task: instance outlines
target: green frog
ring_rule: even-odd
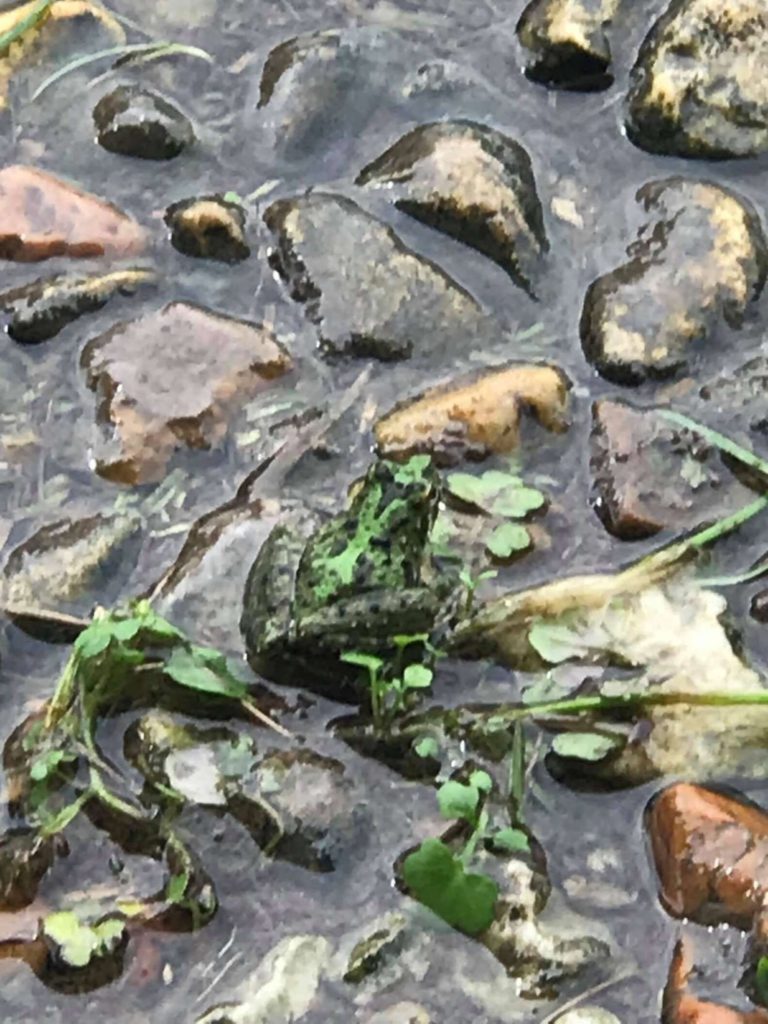
[[[294,527],[280,524],[271,532],[253,564],[246,585],[241,625],[250,663],[264,674],[285,680],[285,665],[300,666],[305,674],[295,680],[308,682],[333,674],[341,681],[345,668],[338,660],[343,651],[387,652],[397,634],[429,633],[448,607],[454,587],[449,577],[429,580],[428,539],[437,514],[440,497],[439,477],[429,456],[418,455],[401,464],[381,459],[373,464],[352,497],[348,509],[322,524],[306,541]]]

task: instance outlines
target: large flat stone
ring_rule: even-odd
[[[229,417],[237,408],[291,369],[291,358],[268,327],[241,321],[184,303],[173,303],[160,310],[116,327],[86,344],[81,360],[89,386],[99,395],[99,418],[113,429],[117,451],[96,461],[102,476],[124,483],[144,483],[161,479],[175,450],[180,448],[209,449],[225,436]]]

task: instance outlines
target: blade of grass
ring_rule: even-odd
[[[54,0],[39,0],[35,7],[30,11],[28,15],[7,31],[0,36],[0,51],[7,49],[10,45],[31,29],[37,26],[43,19],[46,15],[53,1]]]
[[[54,84],[70,73],[81,68],[108,58],[126,56],[132,54],[153,54],[157,56],[162,56],[178,54],[190,56],[212,63],[214,58],[205,51],[199,48],[182,44],[166,42],[126,44],[79,56],[60,68],[42,82],[32,95],[31,101],[35,101]]]
[[[681,413],[666,409],[657,410],[658,415],[671,422],[697,433],[713,445],[730,455],[738,461],[764,474],[766,478],[766,486],[768,490],[768,462],[755,454],[749,449],[745,448],[719,432]]]

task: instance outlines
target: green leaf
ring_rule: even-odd
[[[165,895],[168,902],[176,904],[180,903],[184,899],[189,883],[189,872],[182,872],[182,873],[171,876],[168,881]]]
[[[468,873],[459,859],[438,839],[429,839],[422,843],[418,850],[408,856],[403,864],[403,874],[406,885],[416,899],[452,926],[470,935],[476,935],[487,928],[493,920],[495,903],[498,896],[498,885],[485,875]]]
[[[571,692],[572,685],[552,678],[549,673],[542,675],[522,691],[521,698],[524,705],[537,704],[564,698]]]
[[[448,475],[446,482],[449,492],[460,500],[473,505],[492,514],[509,518],[521,518],[545,504],[545,496],[537,489],[525,486],[518,476],[491,469],[478,476],[466,473],[453,473]]]
[[[340,655],[340,660],[344,662],[366,668],[371,672],[378,672],[384,664],[382,659],[372,655],[361,652],[346,652]]]
[[[504,852],[517,853],[526,853],[530,852],[530,841],[528,835],[520,829],[512,828],[504,828],[490,836],[492,844],[495,848]]]
[[[413,664],[406,667],[403,674],[403,682],[405,687],[409,689],[414,688],[426,688],[431,685],[433,678],[433,674],[432,670],[425,666],[418,664]]]
[[[531,538],[529,532],[524,526],[514,523],[502,523],[494,529],[485,541],[486,548],[491,555],[500,559],[510,558],[515,553],[529,549],[531,545]]]
[[[177,683],[188,688],[214,695],[230,697],[239,700],[246,696],[248,691],[246,684],[230,675],[228,671],[220,673],[205,663],[205,659],[197,656],[195,650],[178,649],[173,651],[165,666],[165,673]]]
[[[437,798],[441,813],[447,820],[462,819],[473,825],[480,796],[479,790],[475,786],[463,784],[453,780],[448,780],[437,790]]]
[[[435,738],[430,736],[425,736],[414,743],[413,748],[417,755],[422,758],[436,758],[439,753],[439,746]]]
[[[493,784],[490,776],[486,771],[480,770],[476,770],[470,776],[469,781],[469,785],[473,787],[482,793],[490,793]]]
[[[244,201],[241,195],[235,191],[229,190],[223,194],[223,200],[228,203],[242,205]]]
[[[575,658],[584,656],[588,649],[578,631],[561,621],[541,619],[533,623],[528,633],[528,640],[530,644],[545,661],[551,664],[557,664]]]
[[[619,738],[591,732],[566,732],[556,736],[552,743],[552,750],[561,757],[574,758],[585,761],[598,762],[602,760],[609,754],[622,746],[623,740]]]
[[[757,962],[755,976],[755,984],[756,992],[759,1002],[765,1006],[768,1006],[768,956],[761,956]]]
[[[488,510],[494,515],[509,518],[523,518],[531,512],[539,509],[545,504],[546,498],[541,492],[534,488],[520,486],[522,487],[511,487],[501,492],[497,497],[493,499]]]
[[[74,759],[73,755],[61,750],[52,750],[43,753],[36,758],[31,765],[29,773],[30,777],[33,781],[43,781],[51,775],[55,773],[56,768],[64,761],[70,761]]]
[[[96,620],[81,633],[74,642],[74,648],[83,659],[91,659],[96,657],[108,647],[112,639],[112,632],[111,625],[108,620]]]
[[[56,945],[58,954],[70,967],[81,968],[87,966],[94,957],[110,952],[123,937],[125,930],[124,922],[119,919],[109,918],[94,926],[83,923],[73,911],[59,911],[47,915],[43,921],[43,935]]]

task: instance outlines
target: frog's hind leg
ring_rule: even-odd
[[[245,643],[249,662],[258,670],[260,660],[281,652],[289,642],[293,631],[292,619],[296,571],[306,542],[296,530],[288,526],[280,525],[273,529],[262,546],[249,572],[245,587],[240,627]]]

